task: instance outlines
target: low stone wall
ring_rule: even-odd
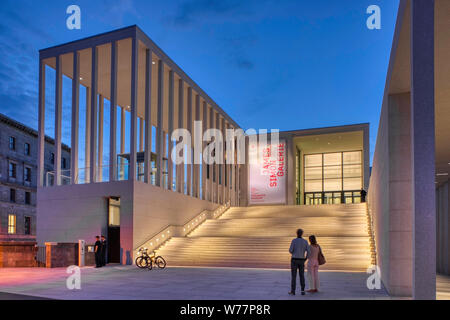
[[[66,267],[79,264],[79,247],[78,243],[46,243],[46,267],[49,268]],[[91,266],[95,265],[95,255],[93,252],[89,252],[89,247],[92,247],[94,245],[85,245],[85,266]]]
[[[46,267],[49,268],[66,267],[72,265],[78,265],[78,243],[45,243],[46,247]]]
[[[33,267],[37,266],[35,258],[36,254],[36,242],[24,241],[8,241],[6,242],[0,242],[0,267]]]

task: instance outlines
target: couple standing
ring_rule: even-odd
[[[305,288],[304,265],[306,260],[308,260],[307,265],[309,285],[309,292],[313,293],[318,292],[319,284],[318,270],[320,265],[326,263],[320,247],[317,243],[316,238],[313,234],[309,237],[310,245],[306,240],[302,238],[303,234],[303,229],[297,229],[297,238],[292,240],[289,250],[292,256],[291,261],[291,288],[290,295],[295,295],[297,269],[299,273],[301,289],[301,294],[305,296]]]

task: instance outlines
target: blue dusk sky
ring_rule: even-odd
[[[399,0],[233,0],[229,1],[195,0],[143,0],[47,1],[1,0],[0,8],[0,112],[33,128],[37,129],[38,50],[93,35],[136,24],[151,38],[244,129],[259,128],[290,130],[370,122],[372,155],[375,144],[388,63]],[[68,30],[66,26],[66,9],[71,3],[81,7],[81,30]],[[381,9],[381,30],[369,30],[365,24],[369,15],[365,12],[369,5],[378,5]],[[63,142],[71,141],[67,130],[63,130]],[[46,128],[47,134],[53,135],[50,123]],[[70,107],[70,101],[63,101],[64,107]]]

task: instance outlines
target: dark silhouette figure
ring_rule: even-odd
[[[361,202],[366,202],[366,197],[367,193],[363,188],[360,193],[361,195]]]
[[[303,233],[303,229],[297,229],[297,238],[293,239],[290,246],[289,251],[292,255],[291,262],[291,291],[288,293],[295,296],[297,269],[299,274],[301,289],[301,294],[305,296],[305,285],[304,266],[306,259],[309,255],[310,249],[307,241],[302,238]]]
[[[106,265],[107,255],[107,244],[106,237],[103,235],[101,235],[101,245],[102,243],[101,250],[101,265],[104,266]]]
[[[95,258],[96,268],[98,268],[102,266],[101,259],[102,244],[99,236],[96,236],[96,241],[94,245]]]

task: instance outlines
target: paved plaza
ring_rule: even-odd
[[[257,300],[302,299],[390,299],[385,290],[368,290],[366,286],[367,273],[353,272],[336,272],[328,271],[320,273],[321,283],[321,292],[304,296],[298,294],[293,297],[288,295],[290,280],[290,270],[268,269],[221,268],[206,268],[170,267],[163,270],[142,270],[132,266],[122,266],[116,265],[97,269],[90,267],[81,268],[81,290],[67,290],[66,285],[67,274],[65,268],[48,269],[44,268],[28,268],[0,269],[0,299],[8,298],[7,292],[15,295],[9,297],[19,299],[21,294],[27,299],[31,296],[56,299],[139,299],[188,300],[219,299],[243,300],[253,299]]]

